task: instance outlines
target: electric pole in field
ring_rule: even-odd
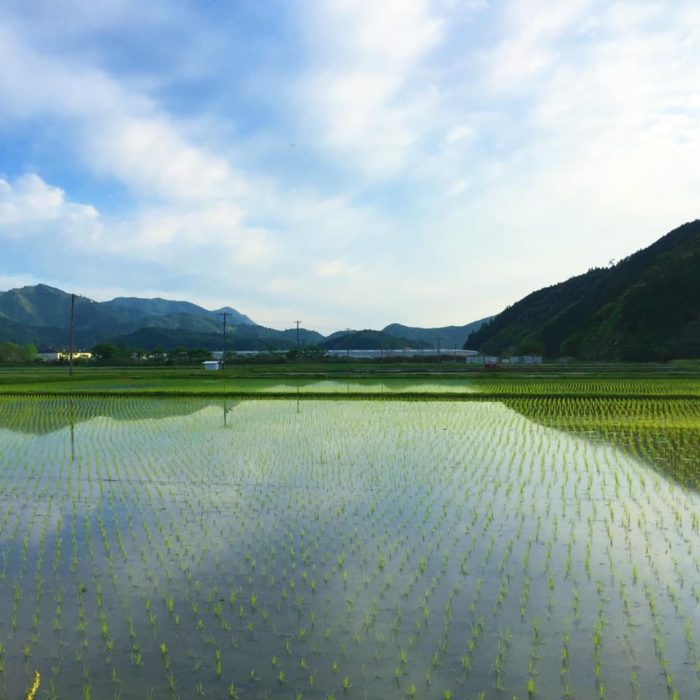
[[[222,312],[218,314],[223,317],[223,349],[222,360],[221,364],[222,370],[225,366],[226,346],[226,338],[227,318],[230,312]]]
[[[69,358],[69,375],[72,376],[73,372],[74,339],[74,317],[75,299],[75,295],[73,292],[71,295],[70,318],[70,335]]]
[[[299,335],[300,325],[301,321],[300,320],[296,320],[295,322],[296,326],[296,342],[297,350],[298,350],[300,346]]]

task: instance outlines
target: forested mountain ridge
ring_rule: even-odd
[[[491,317],[487,317],[461,326],[451,326],[428,328],[411,327],[396,323],[390,324],[381,330],[384,334],[413,341],[414,345],[418,346],[422,344],[426,347],[448,349],[454,347],[462,347],[472,331],[478,330],[484,324],[489,321]]]
[[[191,302],[131,297],[120,297],[104,302],[97,302],[82,296],[75,296],[75,348],[88,349],[98,343],[112,343],[118,347],[148,351],[181,348],[219,350],[223,348],[223,314],[227,313],[227,349],[232,350],[290,350],[300,346],[316,345],[327,349],[341,347],[351,349],[420,347],[421,343],[416,338],[424,338],[423,347],[436,347],[435,338],[443,338],[443,348],[451,347],[452,333],[463,333],[474,324],[424,329],[393,324],[382,331],[341,331],[328,336],[304,328],[277,330],[258,325],[247,316],[228,306],[213,310],[208,310]],[[0,342],[35,344],[40,351],[64,350],[68,347],[71,295],[59,289],[41,284],[0,292]],[[397,336],[396,329],[406,329],[408,337]],[[344,342],[340,336],[349,336]]]
[[[465,347],[493,354],[540,352],[547,357],[574,356],[581,359],[629,361],[660,361],[684,357],[700,357],[700,221],[696,220],[673,230],[648,247],[633,254],[609,268],[597,268],[558,284],[534,292],[506,309],[468,337]]]
[[[159,299],[148,299],[120,297],[106,302],[97,302],[83,296],[76,295],[74,312],[75,342],[77,347],[88,348],[98,343],[140,332],[141,339],[154,341],[144,349],[154,349],[158,334],[147,329],[169,330],[168,338],[177,345],[191,346],[194,341],[207,336],[210,345],[220,346],[223,311],[228,314],[227,320],[230,326],[256,326],[247,316],[229,307],[211,311],[190,302]],[[39,284],[0,292],[0,341],[33,343],[41,350],[64,349],[68,346],[71,303],[71,294],[47,285]]]

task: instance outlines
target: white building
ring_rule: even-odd
[[[478,354],[466,356],[466,363],[476,365],[484,365],[489,366],[497,364],[500,359],[496,356],[490,356]]]
[[[209,371],[216,371],[221,369],[221,362],[218,360],[209,360],[202,363],[204,370]]]
[[[510,357],[510,364],[537,365],[542,364],[542,355],[536,355],[532,354],[530,355],[526,355],[514,356]]]

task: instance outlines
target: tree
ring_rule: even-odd
[[[37,351],[35,345],[31,343],[24,346],[9,342],[0,343],[0,362],[7,363],[25,363],[32,362],[37,356]]]
[[[94,346],[91,351],[95,359],[100,362],[107,362],[115,358],[118,351],[115,345],[108,342],[99,343]]]

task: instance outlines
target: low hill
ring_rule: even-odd
[[[205,329],[198,331],[187,330],[171,325],[165,324],[157,327],[143,327],[131,333],[107,338],[108,341],[119,347],[136,348],[146,350],[171,350],[182,347],[191,348],[202,348],[212,351],[223,349],[223,335],[220,327],[211,332]],[[255,325],[241,324],[227,328],[226,348],[230,351],[248,351],[261,350],[265,351],[288,350],[296,348],[296,328],[281,331]],[[304,329],[299,329],[299,345],[316,344],[324,338],[320,334]]]
[[[382,329],[382,333],[395,337],[405,339],[420,344],[427,348],[435,348],[439,346],[444,349],[455,347],[461,348],[471,333],[477,330],[485,323],[489,321],[492,317],[487,317],[462,326],[450,326],[430,328],[411,327],[396,323],[391,324]]]
[[[609,268],[598,268],[555,285],[536,291],[509,307],[468,337],[465,347],[492,354],[540,352],[549,357],[568,355],[591,360],[639,361],[663,361],[675,358],[700,357],[700,221],[693,221],[673,230],[648,247],[635,253]]]
[[[418,344],[408,339],[395,337],[376,330],[360,330],[348,332],[346,331],[336,333],[326,339],[320,346],[327,350],[379,350],[411,348],[418,347]]]

